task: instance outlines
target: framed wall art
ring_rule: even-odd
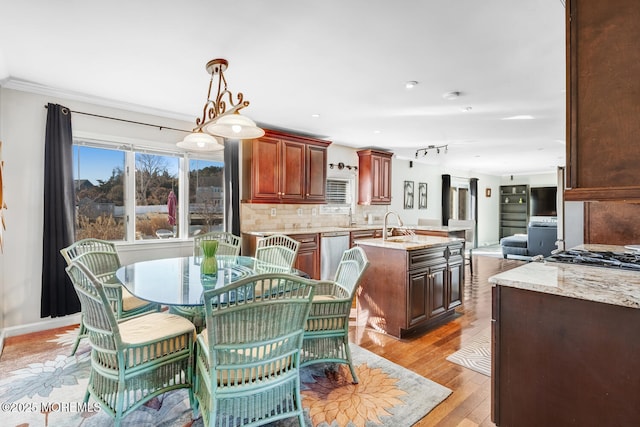
[[[418,184],[418,196],[419,194],[418,203],[418,209],[427,209],[427,183],[422,183],[422,182]]]
[[[404,209],[413,209],[414,205],[414,182],[412,181],[404,181]]]

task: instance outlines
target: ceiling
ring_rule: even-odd
[[[115,0],[98,2],[33,0],[25,1],[0,0],[0,81],[9,88],[12,82],[27,82],[72,93],[88,95],[192,121],[203,112],[209,78],[204,66],[211,58],[226,58],[230,64],[225,74],[231,93],[242,92],[251,105],[241,112],[264,127],[290,130],[317,136],[351,147],[374,147],[392,150],[398,157],[461,171],[495,175],[512,175],[551,172],[565,163],[565,55],[564,8],[562,0],[402,0],[325,0],[143,1]],[[414,157],[417,149],[448,143],[447,153],[430,150],[426,156]],[[455,100],[443,99],[443,93],[461,92]],[[419,82],[411,91],[404,87],[407,81]],[[519,116],[532,116],[529,120],[507,119]]]

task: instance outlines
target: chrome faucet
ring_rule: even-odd
[[[385,213],[383,221],[383,226],[382,237],[385,241],[388,237],[388,218],[390,214],[394,214],[397,218],[398,226],[401,227],[404,225],[401,219],[398,214],[394,211],[389,211]]]

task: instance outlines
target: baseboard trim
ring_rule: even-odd
[[[80,320],[80,313],[72,315],[56,318],[51,318],[38,322],[10,327],[6,327],[1,331],[2,339],[2,345],[5,337],[10,337],[15,336],[52,329],[60,327],[71,326],[69,325],[79,324]]]
[[[5,331],[4,329],[0,329],[0,355],[1,357],[4,346]]]

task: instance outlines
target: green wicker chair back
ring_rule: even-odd
[[[349,366],[354,383],[358,383],[358,378],[352,363],[348,340],[348,334],[349,318],[357,288],[369,264],[365,252],[358,246],[345,251],[338,266],[334,281],[322,281],[317,283],[315,295],[306,324],[301,356],[302,366],[318,363],[343,363]]]
[[[277,272],[279,267],[283,271],[288,271],[294,266],[300,245],[300,243],[288,236],[278,234],[258,239],[256,246],[256,250],[255,257],[257,261],[256,266],[257,270],[261,272]]]
[[[117,319],[122,319],[139,315],[143,313],[160,310],[160,306],[134,297],[123,287],[115,276],[115,272],[121,265],[120,259],[114,243],[97,239],[84,239],[74,243],[68,247],[60,250],[68,265],[77,260],[82,260],[82,262],[89,270],[103,285],[111,306]],[[74,344],[71,355],[75,354],[81,340],[87,337],[87,331],[84,324],[84,315],[82,313],[79,332]]]
[[[241,244],[241,238],[229,232],[223,232],[211,232],[204,234],[195,236],[193,239],[194,245],[194,256],[201,256],[201,249],[200,245],[203,240],[217,240],[219,243],[217,253],[219,255],[226,255],[237,256],[240,254]]]
[[[195,327],[187,320],[173,314],[154,312],[120,322],[115,316],[103,285],[80,260],[75,260],[66,268],[82,305],[84,322],[92,348],[90,378],[84,400],[86,404],[91,396],[101,405],[102,409],[114,417],[114,425],[119,426],[122,418],[156,396],[177,388],[188,388],[192,404],[196,404],[192,393],[193,355]]]
[[[118,258],[117,250],[115,245],[113,242],[97,239],[89,238],[87,239],[80,240],[65,248],[61,249],[60,251],[68,265],[79,256],[85,253],[94,251],[114,253]],[[120,261],[117,257],[117,265],[116,270],[120,265]]]
[[[314,290],[314,281],[289,274],[267,273],[244,278],[226,287],[205,292],[206,329],[198,336],[195,391],[205,426],[213,426],[225,419],[224,425],[255,426],[294,416],[298,417],[299,425],[304,426],[303,410],[300,397],[299,356],[305,324]]]

